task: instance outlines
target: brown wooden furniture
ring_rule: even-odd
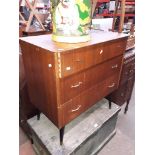
[[[135,54],[134,49],[130,49],[132,50],[127,51],[124,56],[123,68],[122,71],[121,75],[120,82],[118,89],[116,90],[106,97],[109,101],[111,105],[111,102],[117,103],[116,104],[121,106],[122,105],[126,102],[127,102],[124,113],[126,113],[128,109],[128,107],[130,100],[132,92],[134,86],[135,76]]]
[[[110,32],[106,33],[101,31],[95,31],[91,33],[92,38],[89,42],[74,44],[59,43],[51,41],[51,35],[45,35],[29,37],[25,37],[20,39],[20,43],[23,54],[23,58],[28,86],[28,89],[31,102],[53,122],[60,130],[60,143],[62,144],[65,125],[85,111],[108,94],[117,89],[121,71],[122,66],[123,54],[125,50],[126,46],[127,39],[127,35]]]
[[[36,109],[34,105],[30,102],[30,100],[27,88],[27,82],[25,77],[25,73],[23,64],[22,53],[20,49],[19,58],[19,102],[20,100],[19,105],[19,124],[25,132],[30,139],[31,137],[31,131],[27,123],[27,120],[32,117],[38,114],[38,109]]]
[[[22,34],[23,32],[23,36],[34,36],[41,35],[50,34],[53,32],[51,31],[43,30],[39,28],[40,29],[36,28],[34,27],[36,26],[30,26],[29,31],[23,30]]]

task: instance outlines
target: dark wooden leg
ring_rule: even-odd
[[[111,104],[112,106],[111,102],[112,103],[109,99],[109,109],[111,109]]]
[[[65,127],[62,127],[60,130],[60,145],[64,144],[63,143],[63,139]]]
[[[40,120],[40,112],[38,112],[37,116],[37,120]]]
[[[30,138],[31,144],[34,144],[33,139],[34,138]]]
[[[127,102],[124,112],[124,114],[126,114],[128,110],[128,106],[130,101],[130,99],[128,99]]]

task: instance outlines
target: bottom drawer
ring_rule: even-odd
[[[108,94],[117,89],[119,76],[118,74],[114,74],[114,75],[109,78],[108,78],[96,85],[85,91],[78,96],[75,97],[67,102],[63,105],[61,107],[62,114],[63,124],[64,125],[68,123],[75,118],[85,111],[93,105],[103,98]]]

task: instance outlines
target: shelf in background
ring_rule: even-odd
[[[104,2],[110,2],[110,0],[98,0],[96,1],[101,3]]]
[[[115,14],[117,15],[111,14],[98,14],[95,16],[99,16],[110,17],[117,16],[121,16],[121,14]],[[136,15],[134,14],[125,14],[125,17],[134,17]]]

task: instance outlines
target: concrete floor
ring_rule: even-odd
[[[125,116],[124,111],[125,105],[122,106],[122,109],[118,116],[117,127],[116,126],[117,131],[116,135],[108,142],[98,154],[99,155],[134,155],[135,147],[135,94],[134,89],[133,91],[127,114]],[[36,155],[36,154],[32,146],[30,141],[20,127],[19,134],[19,145],[20,143],[19,150],[19,155]]]
[[[117,131],[116,135],[110,140],[98,154],[99,155],[134,155],[135,153],[135,90],[133,90],[132,95],[129,106],[127,114],[124,114],[124,111],[125,105],[122,106],[121,111],[119,114],[117,124],[117,128],[116,126]]]

